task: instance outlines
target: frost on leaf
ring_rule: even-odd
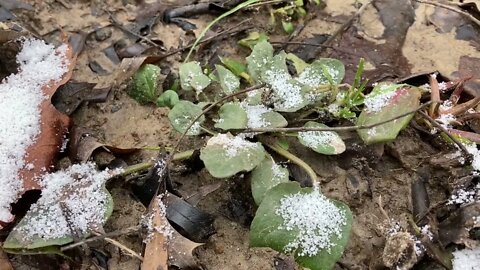
[[[250,171],[256,167],[265,157],[265,151],[263,147],[260,143],[256,143],[250,142],[240,137],[229,134],[217,134],[217,135],[209,139],[205,147],[200,150],[200,157],[209,173],[216,178],[222,178],[229,177],[241,171]]]
[[[261,76],[265,69],[266,65],[272,61],[273,57],[273,47],[268,41],[264,40],[259,42],[254,46],[251,55],[246,58],[247,62],[247,67],[248,73],[252,76],[255,81],[261,81]]]
[[[330,78],[334,84],[338,84],[342,81],[345,75],[345,68],[342,62],[339,61],[339,60],[327,58],[322,58],[315,61],[304,69],[300,74],[298,78],[299,82],[313,88],[315,88],[322,85],[326,85],[330,84]]]
[[[14,218],[10,211],[10,205],[16,201],[26,190],[41,189],[35,179],[49,170],[52,163],[62,144],[64,134],[66,133],[70,124],[69,118],[56,110],[51,104],[50,99],[60,85],[64,83],[70,78],[75,62],[71,49],[65,44],[56,49],[40,40],[26,39],[21,50],[17,56],[18,72],[7,77],[0,83],[0,202],[0,229],[4,223],[11,222]]]
[[[327,155],[334,155],[339,154],[344,152],[346,148],[345,144],[341,138],[336,132],[330,131],[307,131],[303,132],[299,132],[297,136],[301,144],[302,144],[310,148],[316,152]],[[309,128],[329,128],[326,125],[310,121],[303,126]]]
[[[75,238],[82,238],[88,236],[91,232],[100,230],[103,224],[111,214],[113,207],[113,202],[111,196],[105,188],[105,182],[115,173],[110,171],[97,171],[92,163],[72,165],[66,170],[45,175],[41,180],[42,196],[30,209],[25,216],[9,235],[4,244],[5,249],[32,249],[55,245],[61,245],[71,242]]]
[[[251,176],[251,186],[252,194],[256,204],[259,205],[262,201],[267,191],[277,185],[281,183],[285,183],[289,181],[289,173],[287,169],[276,163],[270,155],[267,155],[263,161],[252,171]]]
[[[265,127],[271,128],[284,127],[288,125],[287,121],[280,113],[276,112],[262,104],[256,105],[250,105],[243,101],[242,107],[246,112],[248,120],[247,124],[248,128],[267,128]]]
[[[200,114],[202,114],[202,109],[197,105],[189,101],[182,100],[177,103],[169,112],[168,117],[172,126],[179,132],[183,133]],[[205,122],[205,117],[202,115],[188,130],[187,135],[199,135],[202,131],[200,125],[204,120]]]
[[[216,69],[218,73],[220,84],[225,94],[231,94],[238,90],[240,86],[240,81],[238,77],[234,75],[231,71],[220,65],[215,65]]]
[[[391,84],[389,85],[382,84],[375,87],[373,91],[365,98],[365,107],[359,116],[357,121],[357,125],[370,125],[382,122],[412,111],[418,108],[420,101],[421,93],[418,88],[412,86]],[[391,141],[396,138],[398,134],[410,121],[414,114],[411,114],[406,116],[378,126],[368,129],[360,129],[358,132],[363,141],[368,144]]]
[[[266,194],[256,213],[255,217],[251,224],[250,241],[253,247],[270,247],[278,251],[286,253],[293,253],[297,262],[304,267],[314,270],[332,269],[336,262],[342,255],[350,234],[352,221],[352,215],[348,207],[344,204],[327,198],[317,190],[310,188],[301,188],[298,183],[291,182],[280,184],[270,189]]]
[[[238,102],[233,102],[231,103],[227,103],[221,106],[219,110],[219,117],[220,117],[214,127],[225,130],[234,129],[243,129],[247,127],[247,114]]]
[[[204,89],[209,85],[211,81],[209,77],[203,73],[199,63],[195,61],[185,63],[180,66],[179,71],[180,81],[182,89],[186,90],[190,90],[194,89],[195,91],[200,92]]]

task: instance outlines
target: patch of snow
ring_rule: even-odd
[[[465,249],[461,250],[457,250],[452,253],[454,258],[453,258],[452,262],[453,266],[453,270],[480,270],[480,248],[470,249]]]
[[[247,103],[243,102],[242,101],[241,106],[246,112],[248,121],[247,124],[248,129],[249,128],[257,128],[266,127],[270,125],[272,124],[264,119],[264,114],[265,114],[272,111],[273,110],[269,108],[262,104],[258,105],[248,105]]]
[[[287,110],[296,108],[306,102],[302,94],[302,89],[301,85],[297,84],[292,80],[290,75],[286,72],[274,70],[269,70],[265,72],[266,79],[265,81],[269,83],[272,89],[274,96],[274,106],[279,109]]]
[[[40,131],[40,104],[46,99],[41,87],[52,81],[59,81],[67,70],[65,53],[68,46],[63,45],[56,49],[40,40],[26,39],[23,43],[22,49],[17,56],[19,66],[17,74],[13,74],[4,79],[0,85],[0,195],[0,221],[9,222],[13,217],[10,212],[10,204],[15,202],[23,189],[22,181],[18,172],[26,166],[24,159],[28,147],[34,144]]]
[[[467,150],[472,156],[473,159],[471,165],[473,170],[473,174],[475,175],[479,175],[480,173],[480,151],[477,147],[477,145],[473,143],[474,144],[464,144],[464,145]]]
[[[397,91],[395,90],[396,91],[392,91],[384,93],[378,94],[373,94],[375,95],[370,94],[365,97],[364,103],[366,111],[371,113],[380,111],[382,108],[386,106],[391,98],[395,96]],[[384,88],[390,86],[388,85],[382,85],[379,90],[383,90]]]
[[[467,204],[473,202],[475,199],[476,192],[473,190],[468,190],[460,189],[456,191],[450,197],[447,203],[447,205],[451,205],[455,204],[458,205]]]
[[[335,115],[340,112],[340,109],[338,105],[333,103],[331,103],[327,108],[328,112],[329,112],[334,115]]]
[[[159,233],[163,235],[168,239],[173,238],[173,229],[166,219],[166,209],[167,211],[165,204],[161,201],[165,194],[160,194],[157,196],[158,206],[157,204],[158,209],[158,213],[161,220],[166,222],[156,227],[153,220],[155,213],[151,212],[142,218],[141,223],[142,226],[146,227],[147,231],[147,235],[144,240],[144,243],[148,243],[152,238],[154,233]]]
[[[105,222],[107,208],[108,196],[104,191],[104,183],[113,175],[121,172],[121,170],[111,171],[107,170],[103,171],[97,171],[93,163],[71,165],[68,169],[45,175],[41,180],[42,194],[41,198],[36,203],[32,205],[30,210],[37,214],[25,217],[22,221],[29,225],[17,227],[13,230],[20,230],[21,235],[27,240],[37,237],[48,240],[72,235],[83,236],[94,230],[100,229],[99,226]]]
[[[285,246],[285,252],[292,252],[300,248],[298,256],[314,256],[321,250],[329,250],[336,245],[329,240],[334,235],[340,237],[342,232],[342,228],[347,222],[344,211],[338,208],[322,194],[316,190],[310,193],[299,193],[285,196],[280,202],[280,207],[276,210],[276,214],[284,219],[283,223],[279,229],[284,229],[290,232],[294,230],[299,232],[294,241]]]
[[[272,167],[273,177],[276,178],[282,178],[286,176],[286,172],[283,170],[281,169],[284,168],[280,165],[273,162]]]
[[[233,157],[237,155],[242,149],[248,148],[252,148],[257,147],[257,144],[255,143],[250,142],[238,136],[233,136],[225,134],[217,134],[217,135],[208,140],[207,145],[220,145],[226,152],[227,157]]]
[[[307,147],[314,148],[318,147],[320,145],[330,144],[336,140],[337,136],[334,132],[328,131],[306,131],[304,132],[299,132],[298,136],[302,139]]]
[[[422,234],[426,236],[431,240],[433,240],[433,235],[431,231],[430,230],[430,225],[424,225],[426,226],[422,226],[421,229]]]

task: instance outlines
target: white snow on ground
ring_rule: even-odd
[[[467,249],[459,250],[453,252],[453,270],[480,270],[480,248],[470,249],[465,248]]]
[[[39,106],[45,98],[42,92],[42,86],[51,81],[60,80],[67,70],[65,55],[68,46],[64,45],[56,49],[40,40],[27,39],[23,43],[23,48],[17,56],[17,61],[19,65],[19,73],[11,75],[3,80],[0,85],[0,203],[0,221],[9,222],[13,217],[10,212],[10,204],[16,201],[23,188],[23,184],[19,176],[19,171],[28,165],[23,161],[29,146],[33,145],[40,131],[40,110]]]

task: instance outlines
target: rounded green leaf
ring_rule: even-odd
[[[244,72],[245,73],[247,69],[245,64],[242,63],[237,60],[229,58],[219,57],[221,62],[234,74],[237,76],[241,76]]]
[[[316,152],[327,155],[334,155],[342,153],[346,150],[345,144],[341,138],[336,132],[330,131],[308,131],[304,132],[299,132],[297,136],[301,144],[310,148]],[[328,128],[328,126],[317,122],[309,121],[303,126],[309,128]]]
[[[339,84],[343,79],[345,75],[345,68],[342,62],[335,59],[325,58],[320,59],[316,60],[302,71],[298,77],[298,81],[310,87],[315,88],[321,85],[326,85],[330,84],[330,80],[335,84]]]
[[[277,251],[287,253],[293,253],[297,262],[304,267],[314,270],[331,270],[342,255],[349,238],[353,219],[352,214],[347,205],[341,202],[329,199],[312,188],[301,188],[297,182],[280,183],[269,190],[266,194],[256,213],[250,229],[250,242],[253,247],[269,247]]]
[[[202,114],[202,109],[198,106],[191,102],[182,100],[177,103],[169,112],[168,117],[173,128],[179,132],[183,133],[188,128],[198,115]],[[185,135],[197,135],[201,134],[202,130],[201,129],[200,124],[204,122],[205,118],[203,115],[196,121],[188,131]]]
[[[417,87],[395,84],[382,84],[375,87],[370,94],[365,97],[365,106],[358,118],[357,125],[370,125],[391,119],[414,110],[420,105],[421,92]],[[409,115],[401,118],[369,129],[359,129],[357,131],[362,140],[367,144],[387,142],[395,139],[400,131],[410,122],[414,114]]]
[[[220,65],[215,65],[216,68],[218,73],[220,84],[225,94],[231,94],[240,88],[240,81],[238,77],[234,75],[231,71]]]
[[[200,150],[200,158],[204,163],[207,170],[213,177],[220,178],[224,178],[229,177],[243,171],[250,171],[256,167],[265,157],[265,151],[263,147],[260,143],[253,143],[237,136],[235,137],[230,134],[217,134],[217,135],[209,139],[205,147]]]
[[[247,67],[248,73],[252,76],[254,80],[259,81],[261,77],[263,72],[267,66],[273,59],[273,48],[271,44],[266,40],[262,40],[256,44],[253,48],[252,53],[246,58],[247,62]]]
[[[150,64],[146,64],[141,67],[136,73],[133,78],[133,85],[128,89],[128,94],[137,101],[142,104],[144,104],[155,101],[159,92],[158,85],[158,81],[161,71],[160,67]]]
[[[199,63],[195,61],[184,63],[180,65],[179,70],[180,81],[182,89],[186,90],[190,90],[194,89],[199,92],[206,88],[210,84],[211,80],[208,76],[203,73]]]
[[[166,90],[168,91],[163,92],[157,100],[156,103],[157,107],[166,107],[173,108],[179,101],[179,97],[177,93],[175,91],[171,90]]]
[[[220,118],[215,125],[215,127],[225,130],[236,129],[243,129],[247,127],[247,114],[238,102],[233,103],[227,103],[221,106],[219,113]]]
[[[287,121],[280,113],[276,112],[269,108],[263,105],[252,105],[242,104],[242,106],[246,112],[248,120],[248,125],[247,123],[248,128],[258,128],[267,127],[271,128],[280,127],[284,127],[288,125]]]
[[[267,155],[263,161],[252,171],[251,176],[251,186],[252,194],[256,204],[259,205],[262,201],[267,191],[277,185],[281,183],[285,183],[289,181],[289,173],[287,169],[275,163],[273,159],[270,155]]]

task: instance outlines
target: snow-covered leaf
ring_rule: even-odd
[[[230,103],[227,103],[221,106],[219,110],[219,114],[220,118],[215,125],[215,127],[225,130],[234,129],[245,129],[247,126],[247,114],[238,102],[234,102]]]
[[[345,75],[345,68],[342,62],[339,61],[339,60],[327,58],[323,58],[316,60],[302,71],[298,77],[298,81],[313,88],[315,88],[321,85],[325,85],[330,84],[329,76],[333,83],[339,84],[343,79]]]
[[[199,63],[195,61],[184,63],[179,68],[180,81],[182,89],[187,90],[191,90],[193,89],[199,92],[206,88],[210,84],[211,80],[208,76],[203,73]]]
[[[308,131],[304,132],[299,132],[297,136],[301,144],[302,144],[310,148],[316,152],[327,155],[334,155],[339,154],[344,152],[346,148],[345,144],[341,138],[336,132],[330,131]],[[320,128],[329,128],[325,124],[318,123],[309,120],[303,127]]]
[[[158,80],[161,73],[160,67],[150,64],[146,64],[139,69],[133,78],[133,85],[129,89],[128,94],[137,101],[142,104],[150,103],[155,101],[159,93],[158,84]]]
[[[287,253],[293,253],[296,261],[302,266],[314,270],[323,270],[332,269],[337,261],[342,255],[349,238],[353,218],[348,206],[341,202],[333,200],[327,198],[318,191],[311,188],[301,188],[297,182],[280,183],[269,190],[266,194],[256,213],[250,229],[250,242],[253,247],[269,247],[277,251]]]
[[[273,159],[270,155],[266,155],[265,159],[252,171],[251,176],[251,186],[252,194],[256,204],[260,205],[267,191],[277,185],[281,183],[285,183],[289,181],[289,173],[287,169],[275,163]]]
[[[167,107],[172,108],[180,101],[179,98],[178,94],[175,91],[171,90],[167,90],[160,95],[156,101],[157,108],[158,107]]]
[[[242,104],[243,108],[246,112],[248,120],[248,125],[247,123],[248,128],[260,128],[264,127],[264,128],[268,127],[269,128],[284,127],[288,125],[287,121],[280,113],[276,112],[269,108],[263,105],[252,105]]]
[[[223,90],[227,95],[232,93],[239,89],[240,85],[240,81],[238,77],[234,75],[231,71],[220,65],[215,65],[215,66],[217,70],[220,83],[221,86]]]
[[[30,209],[21,221],[16,225],[7,238],[3,246],[6,249],[33,249],[64,244],[72,242],[74,238],[82,238],[88,236],[91,232],[100,230],[113,211],[113,201],[105,186],[106,180],[111,177],[113,173],[109,171],[98,172],[92,163],[72,165],[68,170],[53,173],[44,176],[41,182],[42,188],[42,197]]]
[[[417,88],[412,86],[392,84],[382,84],[375,87],[370,94],[365,97],[365,106],[358,118],[357,125],[370,125],[384,121],[414,110],[420,105],[421,91]],[[414,114],[409,115],[401,118],[373,128],[358,130],[358,133],[364,142],[368,144],[384,142],[390,141],[396,138],[398,134],[410,121]]]
[[[264,40],[259,42],[254,46],[251,55],[246,58],[247,62],[247,69],[249,73],[255,81],[260,81],[263,73],[268,64],[273,60],[273,47],[268,41]]]
[[[197,105],[189,101],[182,100],[177,103],[169,112],[168,117],[172,126],[179,132],[183,133],[198,116],[198,115],[202,114],[202,109]],[[199,135],[202,131],[200,125],[202,123],[205,121],[205,117],[202,115],[192,126],[185,135]]]
[[[224,178],[232,176],[241,171],[250,171],[256,167],[265,157],[265,151],[263,147],[260,143],[253,143],[237,136],[235,137],[230,134],[217,134],[217,135],[209,139],[205,147],[201,149],[200,157],[209,173],[216,178]]]

